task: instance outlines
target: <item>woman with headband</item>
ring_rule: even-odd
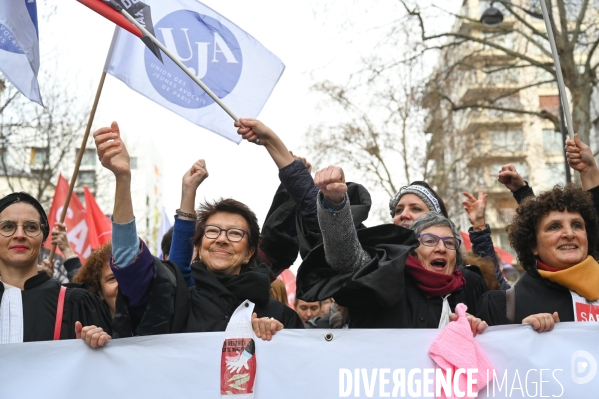
[[[38,271],[38,258],[44,242],[49,234],[49,225],[45,211],[36,199],[27,193],[12,193],[0,200],[0,343],[15,343],[76,338],[81,331],[80,323],[76,333],[75,323],[79,322],[86,326],[99,326],[92,328],[86,328],[86,332],[111,331],[111,317],[107,306],[94,294],[84,289],[64,287],[45,272]]]
[[[425,212],[411,224],[411,230],[399,226],[387,224],[357,231],[353,225],[343,170],[335,166],[330,166],[316,173],[315,184],[320,190],[317,198],[318,218],[323,236],[323,245],[316,248],[309,254],[300,267],[297,278],[297,295],[308,301],[314,301],[332,297],[349,311],[350,328],[442,328],[453,318],[452,311],[458,303],[466,304],[470,313],[475,314],[480,297],[487,291],[487,286],[482,276],[464,267],[460,247],[459,233],[451,221],[438,212]],[[468,315],[473,334],[481,333],[487,323]],[[417,189],[404,195],[424,195],[427,201],[436,202]]]
[[[485,217],[486,201],[487,195],[479,190],[478,199],[467,192],[462,193],[468,198],[462,203],[472,225],[468,230],[472,247],[472,256],[468,256],[467,263],[475,263],[480,266],[490,289],[501,289],[505,290],[510,288],[501,271],[492,241],[490,227],[486,222]],[[394,224],[409,228],[416,219],[427,212],[434,212],[448,218],[448,214],[444,202],[438,195],[425,181],[415,181],[410,185],[401,188],[398,192],[389,202],[390,213]]]

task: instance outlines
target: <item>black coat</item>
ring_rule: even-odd
[[[358,238],[363,247],[373,259],[360,270],[338,274],[326,263],[323,245],[315,248],[304,261],[300,267],[297,278],[297,296],[307,301],[315,301],[333,297],[337,303],[348,308],[350,324],[350,328],[438,328],[442,309],[442,299],[438,297],[429,298],[419,290],[413,277],[404,270],[408,255],[420,244],[412,231],[392,224],[388,224],[358,231]],[[469,312],[476,313],[478,301],[487,288],[485,283],[477,268],[468,269],[460,268],[466,280],[466,285],[450,295],[448,301],[453,311],[457,303],[466,303]]]
[[[273,317],[289,329],[303,328],[303,324],[296,312],[283,304],[270,298],[270,284],[269,271],[266,265],[260,265],[237,276],[216,277],[207,271],[205,265],[200,262],[192,264],[192,275],[195,281],[195,287],[188,287],[177,265],[171,262],[164,262],[154,258],[154,277],[148,290],[148,302],[142,310],[129,308],[126,297],[119,292],[117,299],[117,310],[113,326],[115,331],[114,336],[121,337],[190,332],[207,332],[224,331],[233,312],[246,298],[255,303],[255,311],[259,317]]]
[[[22,293],[23,317],[23,341],[27,342],[53,340],[59,292],[61,287],[60,282],[51,278],[47,273],[41,272],[26,281]],[[75,339],[75,322],[79,321],[85,326],[95,325],[104,329],[107,333],[111,334],[111,317],[109,308],[100,298],[86,289],[78,288],[67,288],[64,305],[60,339]],[[0,282],[0,302],[4,291],[4,285]]]
[[[523,319],[533,314],[558,312],[560,321],[575,321],[572,299],[569,289],[561,285],[541,277],[535,268],[526,272],[515,285],[515,311],[514,324],[521,324]],[[477,316],[491,325],[498,325],[511,324],[506,315],[506,291],[488,291],[482,298]]]

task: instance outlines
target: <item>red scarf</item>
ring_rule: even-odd
[[[564,269],[554,268],[550,267],[538,260],[537,261],[537,268],[545,271],[552,272],[557,272],[562,270]]]
[[[466,284],[465,278],[459,270],[456,267],[452,275],[447,275],[438,273],[425,269],[415,256],[409,254],[406,264],[406,272],[412,276],[416,281],[417,287],[429,297],[443,296],[452,293]]]

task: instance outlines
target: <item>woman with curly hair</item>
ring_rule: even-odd
[[[111,243],[107,243],[102,246],[91,253],[87,259],[84,266],[80,268],[73,281],[84,284],[87,289],[97,295],[108,305],[113,318],[115,314],[115,306],[118,289],[118,284],[110,267],[109,261],[112,251],[112,247]]]
[[[595,250],[599,241],[598,218],[591,195],[580,188],[570,185],[564,187],[558,186],[535,197],[528,198],[517,208],[517,214],[508,229],[510,244],[516,252],[520,263],[527,271],[511,291],[490,291],[482,297],[478,315],[490,325],[513,324],[531,324],[537,332],[550,331],[558,321],[596,321],[599,314],[599,264],[595,259]]]

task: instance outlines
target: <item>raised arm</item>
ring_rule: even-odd
[[[279,169],[279,177],[282,184],[296,204],[302,215],[304,221],[307,227],[310,231],[318,233],[320,231],[316,214],[316,206],[315,199],[318,191],[310,174],[311,165],[303,158],[294,156],[287,148],[281,139],[269,128],[259,121],[251,118],[241,118],[239,123],[234,124],[239,128],[238,132],[242,137],[250,142],[264,146]]]
[[[565,148],[569,166],[573,169],[579,172],[583,189],[587,191],[599,186],[599,169],[590,147],[580,140],[578,134],[574,134],[574,140],[567,138]]]
[[[195,204],[197,190],[200,185],[209,175],[206,168],[205,160],[201,159],[194,163],[191,167],[184,175],[182,181],[182,190],[180,207],[175,218],[171,248],[169,259],[177,265],[186,281],[188,286],[193,286],[194,282],[191,276],[191,270],[190,265],[192,261],[193,251],[192,239],[196,229]]]
[[[512,164],[507,164],[502,166],[498,176],[498,181],[511,191],[514,197],[519,205],[525,198],[535,195],[532,189],[528,184],[516,170],[515,166]]]
[[[495,269],[495,277],[502,289],[506,290],[510,288],[501,271],[492,240],[490,226],[486,223],[485,212],[486,214],[487,195],[481,190],[479,190],[477,199],[472,194],[465,192],[463,194],[467,199],[463,203],[464,209],[467,213],[472,226],[468,230],[470,239],[472,244],[472,249],[473,253],[480,257],[486,257],[492,259]]]
[[[120,131],[117,123],[113,122],[110,127],[104,127],[93,133],[99,159],[103,167],[109,170],[114,174],[116,182],[115,199],[112,220],[113,226],[111,267],[119,285],[119,289],[129,300],[129,306],[136,307],[144,305],[147,300],[146,293],[154,275],[153,264],[153,258],[145,245],[141,243],[137,236],[130,189],[131,179],[130,158],[124,143],[121,139]]]
[[[318,218],[322,234],[326,260],[332,269],[340,273],[359,269],[368,263],[371,259],[367,252],[363,250],[358,240],[349,205],[349,201],[346,194],[347,188],[343,170],[336,166],[330,166],[317,172],[315,176],[315,184],[320,190],[317,198]]]

